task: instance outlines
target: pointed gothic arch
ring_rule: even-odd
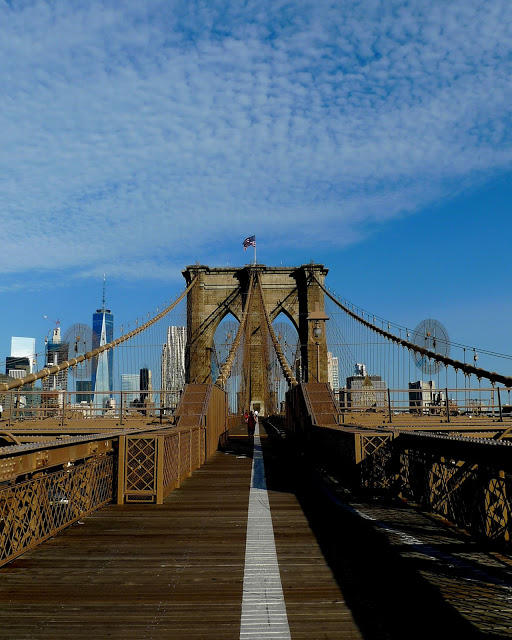
[[[196,283],[187,296],[187,382],[211,382],[210,352],[215,331],[223,318],[230,312],[236,318],[241,318],[248,296],[248,289],[252,273],[257,273],[262,289],[265,308],[272,322],[283,312],[297,329],[302,347],[302,359],[306,381],[309,374],[308,361],[319,360],[320,379],[327,380],[327,367],[325,331],[320,339],[314,338],[308,317],[313,310],[324,310],[324,294],[322,288],[328,270],[321,264],[309,264],[298,267],[268,267],[264,265],[250,265],[240,268],[213,268],[203,265],[189,266],[182,272],[188,285],[194,278]],[[265,321],[258,295],[251,295],[251,340],[250,359],[243,365],[250,368],[253,397],[259,398],[266,383],[264,366],[258,355],[262,333],[260,329]]]

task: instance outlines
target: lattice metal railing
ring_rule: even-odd
[[[310,460],[329,474],[339,477],[345,486],[375,494],[385,494],[417,503],[476,535],[509,548],[512,542],[512,443],[501,440],[400,432],[395,430],[367,431],[355,428],[321,428],[310,425],[305,429],[289,430]],[[294,390],[287,398],[294,400],[298,393]]]
[[[161,503],[167,495],[195,470],[205,462],[205,426],[176,428],[142,434],[122,436],[120,440],[119,490],[118,503]]]
[[[75,464],[59,471],[40,475],[29,480],[0,489],[0,566],[51,537],[61,530],[104,505],[111,502],[113,494],[113,455],[108,455],[90,459],[80,464]]]
[[[157,479],[156,473],[157,467],[157,436],[152,434],[147,437],[139,436],[127,437],[126,460],[126,485],[136,492],[138,496],[143,496],[147,495],[152,496],[155,490]]]
[[[508,546],[511,542],[512,484],[512,474],[495,465],[481,464],[431,454],[426,457],[423,451],[409,449],[400,455],[402,470],[401,497],[421,504],[459,526],[495,542]]]
[[[180,475],[179,471],[180,465],[179,459],[180,447],[180,441],[179,437],[169,437],[164,439],[164,456],[163,479],[163,485],[169,492],[180,484]]]
[[[394,435],[389,433],[377,434],[371,433],[355,434],[356,459],[360,464],[360,470],[361,484],[362,488],[383,491],[389,490],[396,485],[398,468],[392,446]]]
[[[388,434],[389,441],[385,442],[383,434],[379,436],[381,444],[372,451],[374,436],[354,436],[367,439],[366,451],[361,462],[361,487],[374,492],[385,491],[421,505],[474,534],[508,547],[511,543],[512,483],[512,455],[511,444],[499,441],[458,437],[401,434],[393,438],[393,434]]]
[[[511,537],[511,512],[512,503],[511,499],[512,491],[512,481],[511,477],[501,470],[496,477],[490,478],[487,486],[484,490],[484,495],[483,510],[485,519],[484,526],[486,536],[494,540],[502,540],[510,545]]]

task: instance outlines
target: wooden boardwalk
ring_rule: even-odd
[[[226,451],[219,452],[160,505],[109,506],[73,526],[0,570],[0,638],[9,640],[104,639],[220,640],[240,638],[248,510],[252,457],[241,431],[232,438]],[[309,640],[359,638],[383,639],[440,637],[489,638],[512,638],[512,568],[507,558],[483,552],[456,532],[450,532],[410,508],[394,509],[377,505],[340,505],[298,464],[291,459],[283,442],[263,437],[262,442],[276,549],[291,638]],[[437,540],[444,544],[441,555],[432,551]],[[468,605],[476,592],[479,604]],[[427,531],[427,543],[418,538]]]

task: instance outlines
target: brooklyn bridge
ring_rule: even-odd
[[[0,514],[0,639],[98,638],[386,639],[447,637],[512,638],[511,476],[512,379],[506,370],[509,358],[451,342],[439,322],[428,319],[414,330],[389,322],[345,300],[328,287],[328,268],[311,262],[297,267],[271,267],[257,264],[236,268],[213,268],[198,264],[185,267],[182,294],[108,342],[81,349],[76,338],[74,357],[47,363],[39,371],[1,383]],[[105,366],[116,374],[103,376],[105,388],[83,392],[54,383],[61,373],[79,381]],[[245,414],[257,415],[254,437],[249,437]],[[134,374],[140,377],[137,392],[122,385]]]

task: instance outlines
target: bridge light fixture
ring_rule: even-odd
[[[320,339],[322,336],[322,323],[330,319],[323,311],[319,310],[319,304],[315,302],[315,310],[308,315],[307,320],[313,324],[313,337],[316,339]]]
[[[316,346],[316,375],[317,381],[319,381],[320,369],[319,370],[320,350],[320,343],[319,341],[322,336],[322,331],[323,325],[329,318],[324,311],[319,310],[319,304],[315,302],[315,310],[310,313],[307,318],[307,321],[311,323],[313,328],[312,331]]]

